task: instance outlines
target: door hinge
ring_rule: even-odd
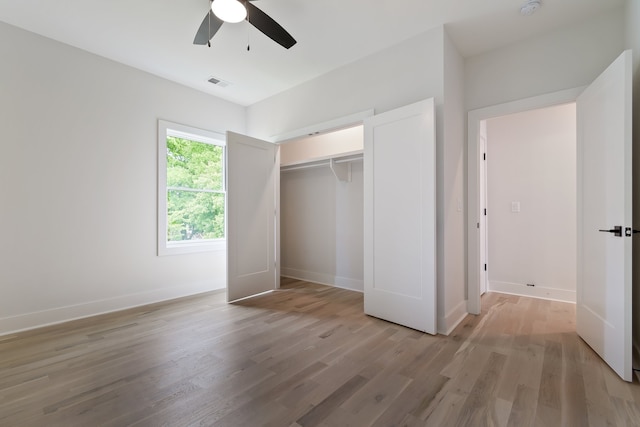
[[[483,160],[486,160],[486,153],[483,153]]]
[[[485,217],[487,214],[487,210],[485,207],[484,212]]]
[[[484,271],[487,271],[487,265],[485,262],[484,267]]]

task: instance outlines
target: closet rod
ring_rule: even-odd
[[[330,166],[331,160],[312,162],[295,165],[287,166],[286,165],[281,167],[281,172],[306,169],[313,168],[317,167]],[[342,158],[336,158],[335,163],[344,163],[358,161],[362,161],[363,157],[364,156],[360,155],[355,156]]]
[[[289,166],[285,166],[281,167],[281,171],[285,172],[288,171],[307,169],[319,167],[328,166],[330,165],[330,161],[324,161],[320,163],[311,163],[296,165]]]

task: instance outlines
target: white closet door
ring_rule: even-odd
[[[227,300],[232,301],[275,289],[277,285],[278,273],[276,263],[276,220],[279,174],[278,146],[274,144],[228,131],[227,139]]]
[[[364,182],[364,305],[366,314],[432,334],[436,334],[436,280],[435,177],[435,111],[433,98],[365,119]]]

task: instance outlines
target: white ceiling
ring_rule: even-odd
[[[261,0],[254,3],[291,33],[298,43],[289,50],[284,49],[247,23],[225,24],[213,38],[211,48],[192,45],[195,33],[210,6],[208,0],[0,0],[0,20],[19,27],[243,105],[250,105],[353,61],[445,23],[449,33],[463,56],[468,57],[585,19],[622,4],[626,0],[542,0],[542,8],[531,17],[520,16],[519,9],[526,0]],[[228,87],[221,88],[206,82],[212,76],[231,82]],[[252,50],[246,49],[249,39]]]

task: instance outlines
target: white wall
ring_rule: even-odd
[[[442,102],[443,58],[442,60],[443,28],[433,30],[335,70],[303,84],[248,107],[247,118],[248,131],[256,137],[267,138],[353,114],[373,108],[379,113],[435,96],[437,102]]]
[[[489,290],[575,302],[576,280],[576,122],[575,103],[503,116],[487,120],[487,160],[489,271]],[[520,212],[512,212],[512,202],[520,203]]]
[[[328,166],[300,170],[281,172],[281,275],[362,291],[363,285],[363,161],[352,162],[352,182],[338,181]]]
[[[466,164],[465,159],[465,126],[464,95],[465,91],[464,72],[464,61],[445,31],[444,36],[443,74],[444,88],[444,97],[442,128],[442,139],[439,144],[438,169],[438,231],[438,268],[439,284],[438,333],[448,334],[467,314],[466,300],[465,223],[465,193],[464,189]]]
[[[624,49],[624,12],[622,8],[615,8],[606,13],[593,19],[528,40],[466,59],[465,64],[465,86],[467,110],[471,110],[585,85],[591,83]]]
[[[224,252],[161,257],[156,256],[157,119],[164,119],[206,129],[245,131],[244,108],[16,28],[0,23],[0,56],[3,64],[0,68],[0,124],[3,153],[0,157],[0,225],[3,239],[0,248],[0,333],[224,287],[226,274]]]

